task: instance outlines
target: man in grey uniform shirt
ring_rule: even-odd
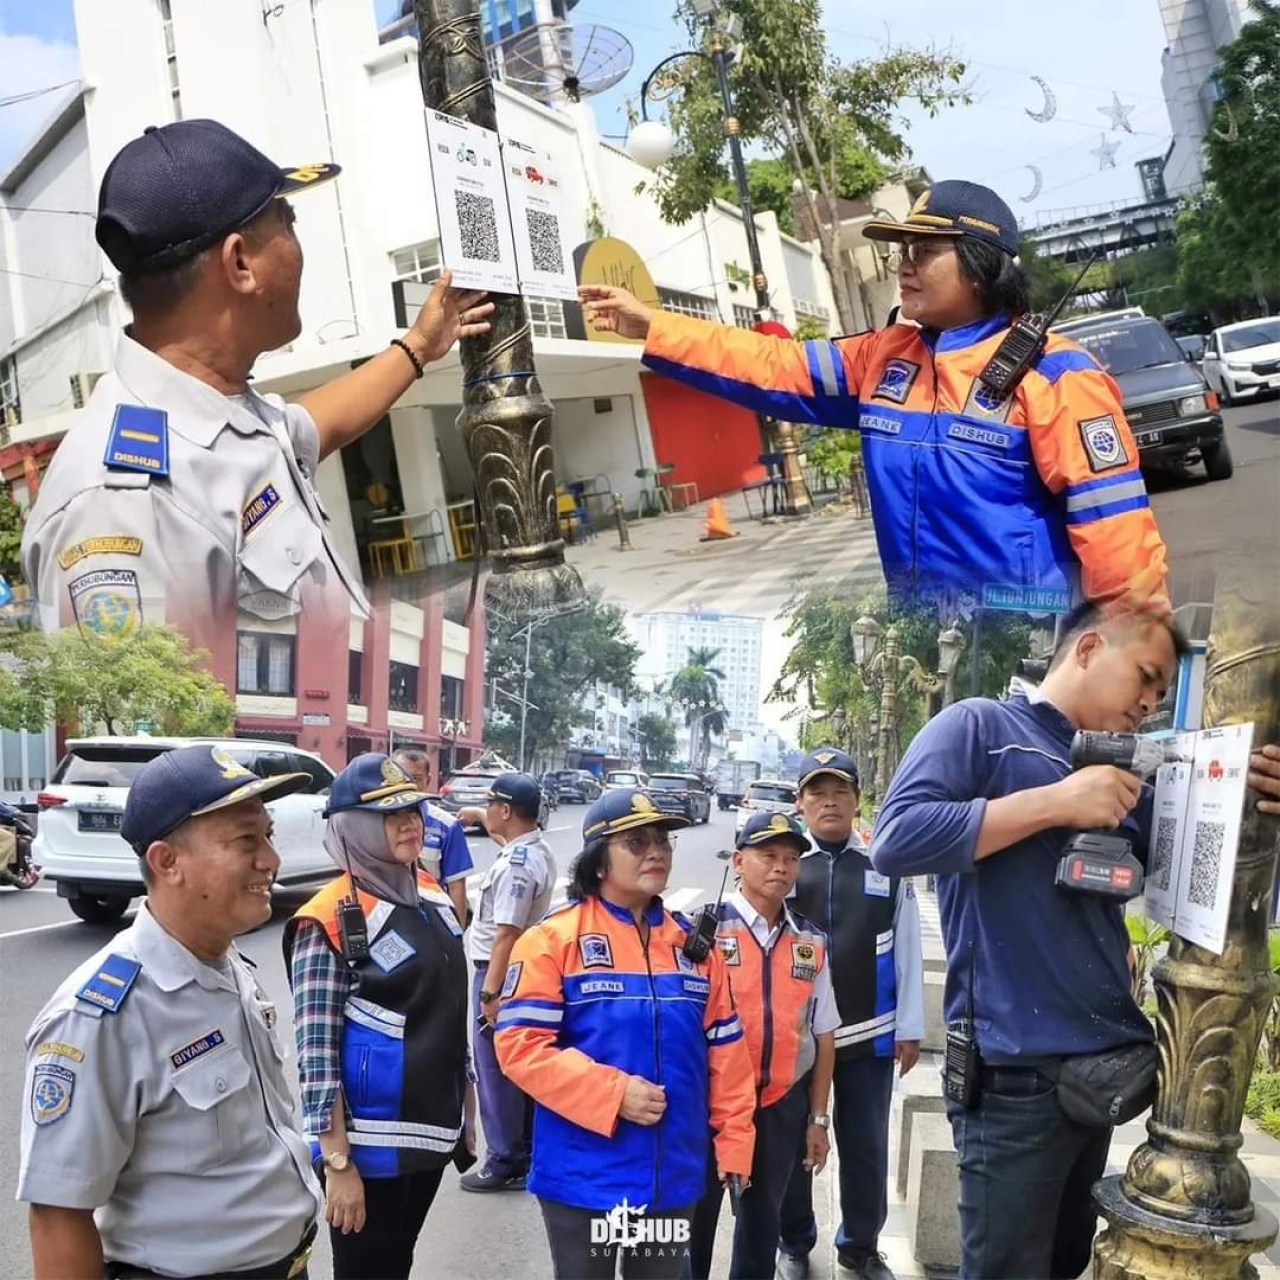
[[[28,1033],[17,1198],[30,1203],[30,1234],[36,1279],[236,1276],[241,1280],[280,1280],[304,1275],[321,1198],[306,1142],[295,1128],[274,1007],[231,940],[271,918],[271,884],[279,867],[264,803],[307,785],[304,773],[259,780],[220,748],[205,745],[167,751],[144,767],[129,792],[121,833],[139,854],[149,894],[134,923],[70,975],[39,1014]]]
[[[22,549],[24,575],[36,591],[45,626],[70,625],[105,636],[127,635],[144,620],[173,622],[199,641],[208,642],[238,609],[274,621],[327,600],[337,625],[347,626],[348,597],[367,610],[357,573],[341,563],[314,480],[320,460],[373,427],[430,362],[443,357],[457,337],[489,332],[483,294],[452,292],[446,271],[407,333],[359,368],[308,393],[296,404],[253,391],[248,380],[258,355],[294,341],[302,330],[298,306],[303,256],[286,196],[336,177],[336,164],[281,170],[242,138],[212,120],[188,120],[148,130],[121,150],[103,176],[96,229],[97,241],[116,268],[134,321],[120,338],[113,364],[53,459],[28,519]]]

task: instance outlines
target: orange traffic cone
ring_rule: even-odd
[[[717,497],[712,499],[708,507],[704,534],[700,540],[706,541],[731,538],[739,535],[731,527],[721,499]]]

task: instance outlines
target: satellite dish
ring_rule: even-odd
[[[629,39],[615,30],[600,25],[554,22],[537,24],[496,44],[501,81],[538,100],[548,102],[566,98],[574,102],[604,92],[622,80],[633,66],[634,52]]]

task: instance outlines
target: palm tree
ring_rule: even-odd
[[[726,679],[725,673],[715,665],[720,649],[700,646],[690,648],[685,664],[671,679],[669,689],[672,700],[685,711],[685,725],[690,729],[690,764],[695,765],[697,753],[706,756],[711,733],[722,734],[725,729],[725,714],[720,695],[720,681]],[[695,752],[695,742],[699,741],[698,730],[705,721],[708,727],[708,733],[702,736],[701,752]]]

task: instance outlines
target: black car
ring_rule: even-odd
[[[1142,467],[1180,467],[1202,460],[1209,480],[1226,480],[1233,474],[1233,463],[1225,435],[1217,397],[1204,378],[1160,322],[1148,317],[1128,317],[1072,326],[1069,335],[1102,364],[1120,386],[1125,416],[1136,438]]]
[[[646,790],[657,807],[664,812],[680,813],[692,824],[709,822],[711,806],[711,794],[702,778],[698,774],[668,773],[650,775]]]
[[[557,773],[560,802],[568,803],[589,804],[599,797],[602,792],[601,784],[595,776],[584,770],[564,770]]]

